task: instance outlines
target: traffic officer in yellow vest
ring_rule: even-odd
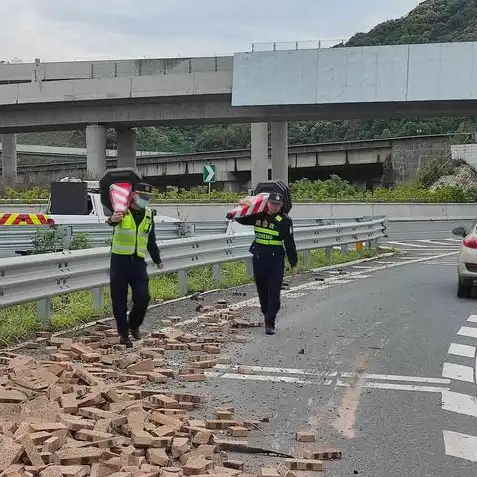
[[[152,186],[144,183],[138,183],[133,189],[131,205],[126,214],[117,211],[108,219],[108,223],[114,227],[111,249],[110,274],[110,285],[113,313],[116,321],[120,342],[130,349],[133,345],[129,337],[129,331],[134,339],[140,339],[139,327],[142,325],[150,299],[149,290],[149,280],[145,258],[148,251],[153,261],[159,268],[163,267],[158,247],[156,241],[153,212],[148,206],[152,196]],[[128,319],[127,310],[128,285],[132,291],[132,306]]]
[[[282,194],[273,192],[269,197],[268,204],[268,211],[257,214],[236,219],[237,222],[243,225],[254,225],[255,239],[250,249],[253,256],[253,272],[262,311],[264,317],[267,335],[275,334],[276,317],[280,307],[280,293],[283,280],[285,264],[285,251],[291,268],[292,277],[296,277],[297,269],[297,253],[293,233],[293,226],[292,219],[281,212],[283,207],[284,201]]]

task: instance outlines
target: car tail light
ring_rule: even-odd
[[[477,238],[475,237],[469,237],[465,239],[464,238],[463,244],[465,247],[473,249],[477,249]]]

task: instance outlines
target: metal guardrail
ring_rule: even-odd
[[[193,236],[226,234],[229,220],[212,221],[187,222],[179,223],[155,223],[157,240],[169,240]],[[34,250],[33,243],[38,230],[49,231],[50,226],[2,226],[0,230],[0,251],[17,251],[30,252]],[[87,245],[91,248],[101,247],[110,245],[112,233],[111,227],[106,224],[78,224],[72,225],[72,238],[81,234],[85,234]],[[301,219],[294,220],[295,228],[342,223],[350,223],[368,219],[364,218]],[[55,244],[58,251],[63,249],[62,242],[59,238]],[[62,224],[57,227],[68,226],[68,224]]]
[[[51,299],[56,296],[89,289],[93,291],[95,306],[102,307],[103,289],[109,282],[109,273],[110,251],[108,246],[94,249],[72,251],[22,257],[0,259],[0,307],[6,307],[23,303],[37,301],[37,317],[48,323],[51,307]],[[149,270],[151,276],[165,273],[178,272],[180,293],[184,295],[188,292],[187,270],[201,266],[212,265],[214,282],[220,283],[221,263],[251,259],[248,249],[254,237],[251,233],[233,235],[220,234],[163,241],[159,243],[164,264],[164,270],[153,268]],[[304,252],[305,262],[309,262],[311,249],[327,249],[330,259],[333,248],[338,246],[344,249],[349,245],[359,242],[367,242],[376,247],[379,239],[384,236],[385,218],[378,218],[342,224],[295,228],[295,238],[297,249]]]
[[[47,226],[6,226],[0,227],[0,251],[21,251],[26,252],[33,251],[34,247],[33,243],[39,230],[44,232],[65,227],[71,227],[73,239],[80,234],[85,234],[86,241],[89,247],[93,248],[106,246],[110,244],[112,235],[112,230],[110,226],[106,224],[77,224],[73,225],[61,224],[54,228]],[[158,240],[169,240],[178,238],[184,236],[182,224],[168,223],[156,224],[156,235]],[[56,244],[58,250],[62,250],[61,240],[58,240]],[[221,228],[217,227],[220,232],[225,233],[226,225],[223,225]]]

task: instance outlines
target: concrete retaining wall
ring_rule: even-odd
[[[311,218],[377,216],[387,216],[392,220],[408,221],[449,220],[474,220],[477,216],[477,204],[473,203],[460,204],[456,203],[448,204],[404,203],[309,203],[311,204],[296,203],[290,215],[295,218]],[[224,219],[225,215],[234,205],[224,204],[196,203],[198,204],[157,204],[152,206],[162,215],[179,216],[184,219],[196,220],[219,220]],[[0,204],[0,212],[38,212],[45,210],[46,204]]]

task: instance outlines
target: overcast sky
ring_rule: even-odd
[[[418,4],[420,0],[0,0],[0,61],[18,58],[30,63],[36,56],[43,61],[85,60],[89,59],[224,55],[249,50],[252,42],[279,42],[313,40],[331,40],[347,38],[357,32],[368,30],[381,21],[402,16]]]

